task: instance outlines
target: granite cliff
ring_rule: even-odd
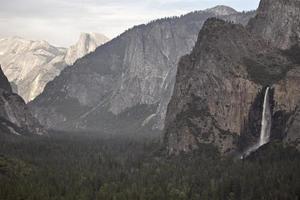
[[[209,19],[199,34],[198,40],[191,54],[183,57],[179,63],[174,92],[168,108],[164,140],[170,154],[176,154],[180,152],[187,152],[196,148],[201,143],[212,143],[223,153],[227,153],[245,149],[257,141],[260,133],[263,98],[266,86],[271,87],[272,122],[271,135],[272,139],[280,139],[299,147],[299,111],[300,99],[298,86],[300,82],[299,74],[300,70],[298,45],[295,35],[299,29],[299,5],[298,1],[282,1],[262,0],[256,17],[249,22],[247,28],[217,19]],[[283,28],[289,27],[292,31],[284,33]],[[290,10],[288,17],[285,12]],[[278,18],[271,18],[277,14]],[[289,23],[285,24],[288,18]]]
[[[299,28],[300,20],[300,1],[296,0],[264,0],[260,2],[256,17],[250,21],[248,26],[252,33],[259,35],[266,40],[270,42],[275,46],[281,49],[289,49],[294,46],[298,46],[300,42],[300,26]]]

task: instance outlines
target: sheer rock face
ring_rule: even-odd
[[[197,147],[198,143],[211,143],[218,147],[223,154],[237,148],[244,148],[256,142],[259,137],[261,125],[261,118],[264,92],[267,86],[271,86],[272,124],[272,138],[283,139],[286,143],[296,145],[299,149],[300,143],[299,122],[300,93],[299,88],[300,80],[299,41],[295,40],[299,24],[298,17],[299,1],[280,1],[262,0],[257,16],[251,20],[247,29],[240,26],[227,23],[213,19],[208,20],[199,35],[198,41],[192,53],[182,58],[179,64],[174,93],[168,108],[165,132],[165,140],[169,153],[174,154],[189,151]],[[291,31],[283,32],[285,24]],[[289,22],[283,24],[282,20]],[[280,15],[278,18],[272,15]]]
[[[17,91],[20,96],[27,102],[31,101],[43,91],[46,84],[60,74],[60,73],[68,64],[70,65],[78,59],[90,52],[95,50],[95,48],[107,41],[106,37],[99,34],[92,33],[90,34],[82,34],[77,44],[68,49],[55,47],[44,41],[35,41],[27,40],[17,37],[6,38],[0,39],[0,62],[3,66],[3,70],[12,84],[14,84],[14,91]]]
[[[288,49],[295,45],[299,44],[300,40],[300,0],[263,0],[260,4],[259,8],[257,12],[257,16],[249,23],[249,27],[251,28],[252,32],[262,36],[265,39],[270,42],[275,46],[281,49]]]
[[[0,84],[1,82],[0,91],[0,132],[10,133],[18,135],[29,134],[37,134],[41,135],[46,133],[35,118],[34,118],[29,110],[25,104],[24,100],[16,94],[12,94],[12,90],[6,77],[3,73],[0,67]]]
[[[300,114],[299,110],[300,106],[300,91],[299,87],[300,81],[300,63],[298,63],[298,67],[289,71],[284,79],[274,85],[274,100],[275,104],[273,110],[274,116],[278,116],[277,117],[281,123],[281,129],[279,129],[281,133],[280,137],[283,138],[286,143],[296,146],[300,151]]]
[[[291,69],[286,75],[286,77],[274,85],[274,102],[275,100],[274,112],[281,110],[289,113],[295,111],[298,105],[299,107],[300,103],[300,90],[299,86],[300,82],[300,72],[299,65],[296,69]]]
[[[177,63],[181,56],[191,51],[196,41],[200,29],[207,18],[217,16],[221,18],[243,23],[247,22],[254,12],[246,13],[232,13],[231,10],[229,15],[220,15],[210,11],[201,11],[188,14],[179,18],[162,19],[148,24],[135,27],[127,31],[123,34],[100,47],[94,52],[77,61],[73,66],[64,70],[61,75],[47,85],[45,91],[30,105],[35,109],[35,113],[43,124],[55,128],[60,128],[68,123],[68,127],[99,130],[104,113],[109,113],[122,120],[116,116],[124,116],[123,113],[131,109],[135,110],[136,106],[142,106],[156,108],[151,114],[147,108],[139,126],[153,124],[152,128],[163,128],[167,106],[171,97],[174,85],[177,68]],[[98,126],[93,127],[91,124],[92,117],[99,119]],[[65,105],[64,109],[60,109],[61,105]]]
[[[300,132],[298,128],[300,127],[299,118],[300,96],[299,84],[300,84],[300,41],[300,0],[262,0],[259,7],[256,17],[249,22],[249,27],[252,33],[259,35],[276,47],[286,51],[284,51],[296,65],[290,69],[280,81],[273,85],[274,89],[274,101],[273,114],[275,117],[274,121],[279,120],[277,122],[279,125],[274,126],[281,131],[281,138],[286,138],[284,139],[288,144],[292,144],[300,149]],[[276,129],[274,132],[279,132]]]
[[[247,65],[244,63],[245,57],[254,58],[257,56],[257,52],[265,52],[267,45],[258,39],[254,38],[243,26],[228,23],[215,19],[209,19],[205,24],[199,35],[198,41],[192,53],[182,58],[179,64],[176,82],[173,96],[168,108],[166,123],[166,131],[165,140],[170,153],[174,153],[185,152],[197,147],[197,143],[212,143],[218,146],[222,152],[227,152],[233,150],[236,146],[237,142],[235,138],[240,134],[245,124],[248,120],[248,115],[251,106],[258,92],[263,87],[258,84],[248,79]]]

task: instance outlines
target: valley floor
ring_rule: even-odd
[[[203,146],[191,155],[183,155],[171,158],[165,155],[162,149],[159,137],[98,136],[91,134],[76,134],[56,133],[49,137],[17,137],[0,135],[0,199],[7,200],[81,200],[187,200],[217,200],[221,199],[254,200],[265,199],[276,200],[291,199],[295,200],[300,198],[300,154],[292,148],[286,148],[277,143],[270,144],[244,161],[231,158],[222,158],[212,146]]]

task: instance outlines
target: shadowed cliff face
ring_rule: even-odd
[[[147,125],[153,128],[163,129],[167,105],[171,97],[174,85],[177,68],[177,63],[182,56],[191,51],[196,41],[198,33],[206,19],[210,17],[218,17],[245,24],[254,13],[239,13],[231,9],[226,13],[226,7],[221,9],[215,9],[204,11],[194,12],[178,18],[163,19],[152,22],[148,24],[135,27],[127,31],[123,34],[104,45],[100,47],[93,53],[77,61],[74,66],[66,69],[52,82],[47,85],[45,91],[34,101],[29,105],[35,110],[35,114],[42,124],[52,128],[63,128],[78,129],[76,128],[98,130],[102,128],[103,121],[99,121],[98,125],[92,122],[95,118],[101,120],[108,114],[113,115],[119,120],[125,121],[128,119],[121,119],[122,113],[126,112],[137,107],[145,105],[141,122],[136,129]],[[150,113],[148,107],[157,108]],[[114,125],[115,121],[109,121]],[[126,126],[132,126],[130,123]]]
[[[249,33],[243,26],[231,24],[217,19],[209,19],[205,24],[199,35],[198,41],[192,53],[188,56],[183,57],[179,65],[178,70],[174,93],[168,108],[166,123],[166,140],[170,153],[176,153],[182,151],[189,151],[199,143],[212,143],[218,146],[222,152],[226,152],[234,150],[237,142],[236,140],[247,120],[250,107],[261,87],[260,85],[248,79],[247,67],[244,61],[246,57],[253,58],[257,57],[257,53],[267,51],[267,44],[253,37]]]
[[[258,14],[250,23],[247,29],[241,26],[214,19],[209,19],[200,32],[195,48],[191,54],[183,57],[179,63],[174,93],[168,108],[165,132],[165,140],[169,153],[174,154],[181,152],[186,152],[196,148],[198,143],[211,143],[218,147],[222,153],[227,153],[239,148],[244,149],[256,142],[259,137],[264,92],[266,86],[271,86],[272,123],[271,138],[284,139],[287,143],[299,145],[300,133],[296,131],[299,126],[298,113],[300,94],[298,85],[300,80],[299,74],[300,70],[297,47],[297,40],[293,40],[295,31],[285,34],[281,34],[281,28],[286,25],[285,19],[289,20],[289,28],[296,31],[299,27],[298,18],[299,12],[295,12],[299,7],[298,1],[277,1],[273,4],[268,0],[263,0],[258,10]],[[271,17],[279,13],[280,16],[277,20],[269,21]],[[267,26],[268,34],[262,28]],[[277,38],[273,38],[273,28]],[[290,9],[289,15],[283,14]]]
[[[10,92],[12,92],[12,89],[7,78],[4,74],[1,68],[1,64],[0,67],[0,89]]]
[[[12,90],[7,78],[2,71],[0,66],[0,133],[9,133],[17,135],[30,134],[45,134],[45,132],[36,119],[32,115],[25,104],[24,100],[16,94],[12,94]]]

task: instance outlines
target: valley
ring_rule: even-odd
[[[150,1],[138,3],[134,0],[127,3],[90,1],[86,3],[68,0],[53,5],[47,2],[49,9],[36,0],[28,2],[34,9],[36,4],[46,13],[30,11],[30,15],[39,15],[38,19],[45,23],[31,29],[42,28],[50,30],[76,18],[76,23],[66,25],[54,35],[47,31],[46,36],[65,42],[70,39],[71,31],[81,29],[108,30],[104,23],[111,28],[108,32],[115,34],[116,27],[126,22],[131,25],[136,19],[143,21],[157,10],[179,15],[152,20],[146,23],[133,26],[110,39],[99,33],[82,33],[78,42],[67,48],[56,47],[43,40],[29,40],[18,37],[0,38],[0,200],[299,200],[300,194],[300,10],[300,0],[261,0],[256,10],[238,11],[228,6],[220,5],[192,12],[189,6],[197,4],[191,1],[156,1],[155,6]],[[23,13],[13,12],[6,4],[2,7],[15,16]],[[145,11],[142,16],[133,14],[136,8]],[[0,15],[0,23],[5,23],[6,19],[1,20],[5,13]],[[186,13],[179,9],[185,4]],[[45,27],[49,19],[52,25]],[[249,4],[238,4],[243,8]],[[198,2],[201,7],[207,4]]]

